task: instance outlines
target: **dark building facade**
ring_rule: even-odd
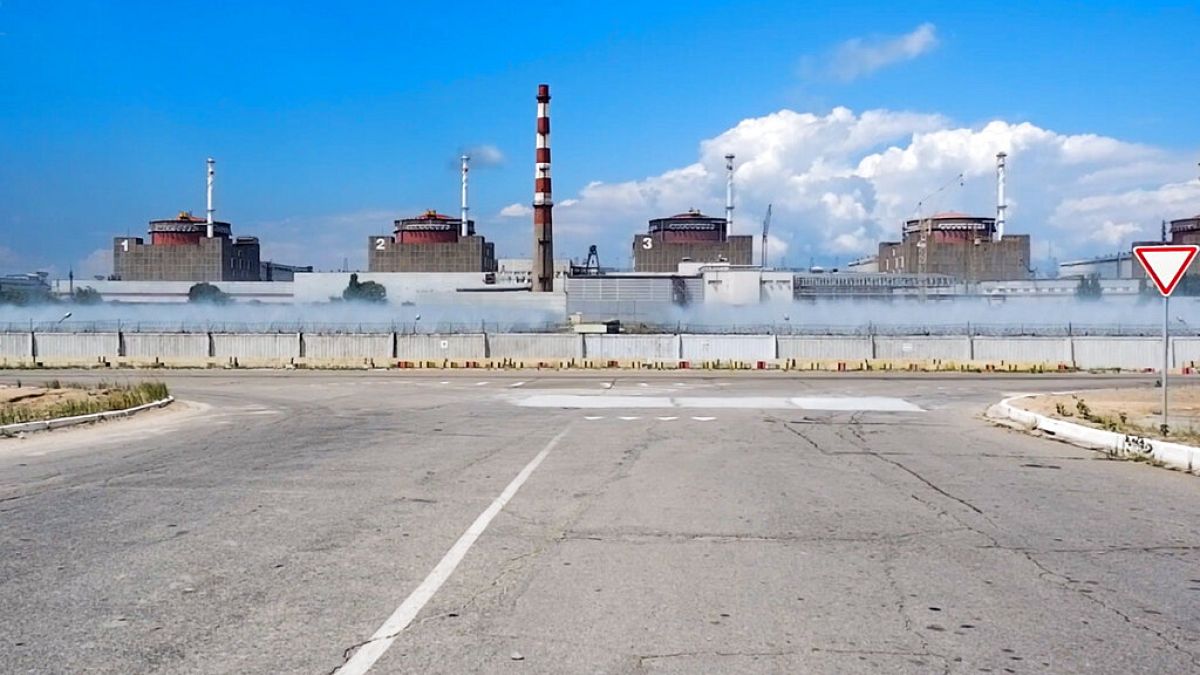
[[[1167,236],[1167,243],[1175,245],[1200,245],[1200,214],[1192,217],[1170,221]],[[1146,279],[1147,275],[1140,262],[1135,262],[1131,267],[1133,278]],[[1194,261],[1185,272],[1186,276],[1191,277],[1200,276],[1200,265]],[[1142,246],[1165,245],[1159,241],[1141,241],[1132,243],[1131,248]]]
[[[632,247],[635,272],[676,272],[680,262],[727,262],[733,265],[752,265],[753,236],[729,235],[726,219],[707,216],[694,209],[687,212],[664,218],[649,220],[648,233],[634,236]]]
[[[468,220],[465,235],[461,234],[463,228],[461,219],[449,217],[431,210],[420,216],[395,221],[393,235],[378,235],[370,237],[368,252],[368,271],[373,272],[427,272],[440,273],[495,272],[497,268],[493,243],[487,242],[484,237],[474,234],[474,221]]]
[[[1006,235],[996,240],[996,219],[987,217],[977,217],[955,212],[946,212],[926,218],[907,221],[904,225],[901,242],[883,242],[879,244],[878,271],[885,273],[943,275],[965,281],[1007,281],[1032,278],[1030,266],[1030,239],[1028,235]]]
[[[182,211],[176,218],[149,221],[149,242],[140,237],[116,237],[113,244],[114,277],[119,280],[138,281],[254,281],[261,279],[260,243],[256,237],[233,237],[230,224],[225,222],[213,222],[211,238],[206,220]]]

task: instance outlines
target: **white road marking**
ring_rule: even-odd
[[[527,382],[523,381],[519,381],[508,386],[511,388],[515,388],[523,386]]]
[[[620,419],[624,421],[630,421],[642,419],[638,416],[619,416],[619,420]]]
[[[669,416],[663,417],[659,416],[661,417],[656,417],[657,420],[662,421],[673,421],[679,419],[678,417],[674,416]]]
[[[584,419],[587,420],[591,421],[604,419],[604,416],[585,416]]]
[[[488,382],[486,381],[480,381],[482,382],[478,382],[473,386],[483,386],[488,384]]]
[[[360,675],[367,672],[409,625],[455,570],[471,547],[551,451],[569,431],[569,426],[557,434],[516,476],[486,510],[482,512],[421,583],[371,637],[368,641],[361,645],[349,660],[335,671],[339,675]]]
[[[611,389],[613,385],[611,382],[605,382],[600,385],[605,389]]]
[[[639,383],[640,388],[641,387],[646,387],[649,385],[647,384],[648,383],[643,382]]]
[[[690,419],[697,421],[701,421],[704,422],[708,421],[712,421],[716,419],[715,417],[694,416]]]
[[[900,398],[871,396],[863,397],[809,397],[719,396],[653,396],[633,395],[539,394],[532,393],[516,400],[517,405],[524,407],[536,407],[591,409],[605,408],[634,409],[660,408],[719,409],[788,409],[846,411],[910,412],[924,412],[922,408]]]
[[[444,385],[450,384],[449,383],[449,381],[440,381],[439,384]]]

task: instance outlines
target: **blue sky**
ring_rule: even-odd
[[[391,219],[427,208],[455,210],[458,180],[451,161],[465,147],[492,146],[503,160],[472,172],[473,213],[504,258],[528,255],[531,228],[526,216],[501,217],[502,208],[531,200],[534,94],[538,82],[551,83],[555,188],[560,257],[578,257],[596,242],[607,265],[627,262],[630,237],[651,217],[694,207],[720,208],[719,175],[708,156],[731,143],[739,156],[740,229],[753,232],[767,201],[776,203],[777,254],[793,264],[854,258],[891,233],[921,197],[963,169],[970,180],[943,205],[990,214],[990,178],[980,160],[1012,145],[1013,229],[1035,235],[1035,255],[1083,255],[1114,249],[1157,228],[1157,220],[1200,213],[1195,166],[1200,154],[1200,88],[1195,86],[1200,8],[1194,3],[861,3],[818,6],[791,2],[721,3],[488,3],[120,2],[40,2],[4,0],[0,10],[0,269],[102,270],[111,239],[184,208],[202,212],[204,158],[218,158],[220,218],[232,220],[236,233],[259,235],[268,254],[284,262],[364,266],[366,235],[389,231]]]

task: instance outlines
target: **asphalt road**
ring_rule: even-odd
[[[162,374],[183,404],[119,422],[0,441],[0,672],[331,673],[367,645],[380,652],[371,672],[628,673],[724,672],[1200,673],[1200,479],[991,426],[979,417],[986,406],[1008,393],[1145,383],[1139,378],[926,376],[658,373],[587,373],[211,372]],[[417,611],[405,629],[368,641],[401,606]]]

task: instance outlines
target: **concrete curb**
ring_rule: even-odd
[[[116,418],[129,416],[148,409],[165,407],[175,400],[173,396],[169,396],[164,399],[122,410],[108,411],[78,416],[66,417],[0,426],[0,435],[6,435],[25,432],[55,429]]]
[[[1017,407],[1012,402],[1021,399],[1033,397],[1037,394],[1023,394],[1005,399],[989,408],[986,415],[992,419],[1011,420],[1031,430],[1038,430],[1076,445],[1091,449],[1101,450],[1116,457],[1147,456],[1171,468],[1200,475],[1200,448],[1144,437],[1107,431],[1052,418]]]

